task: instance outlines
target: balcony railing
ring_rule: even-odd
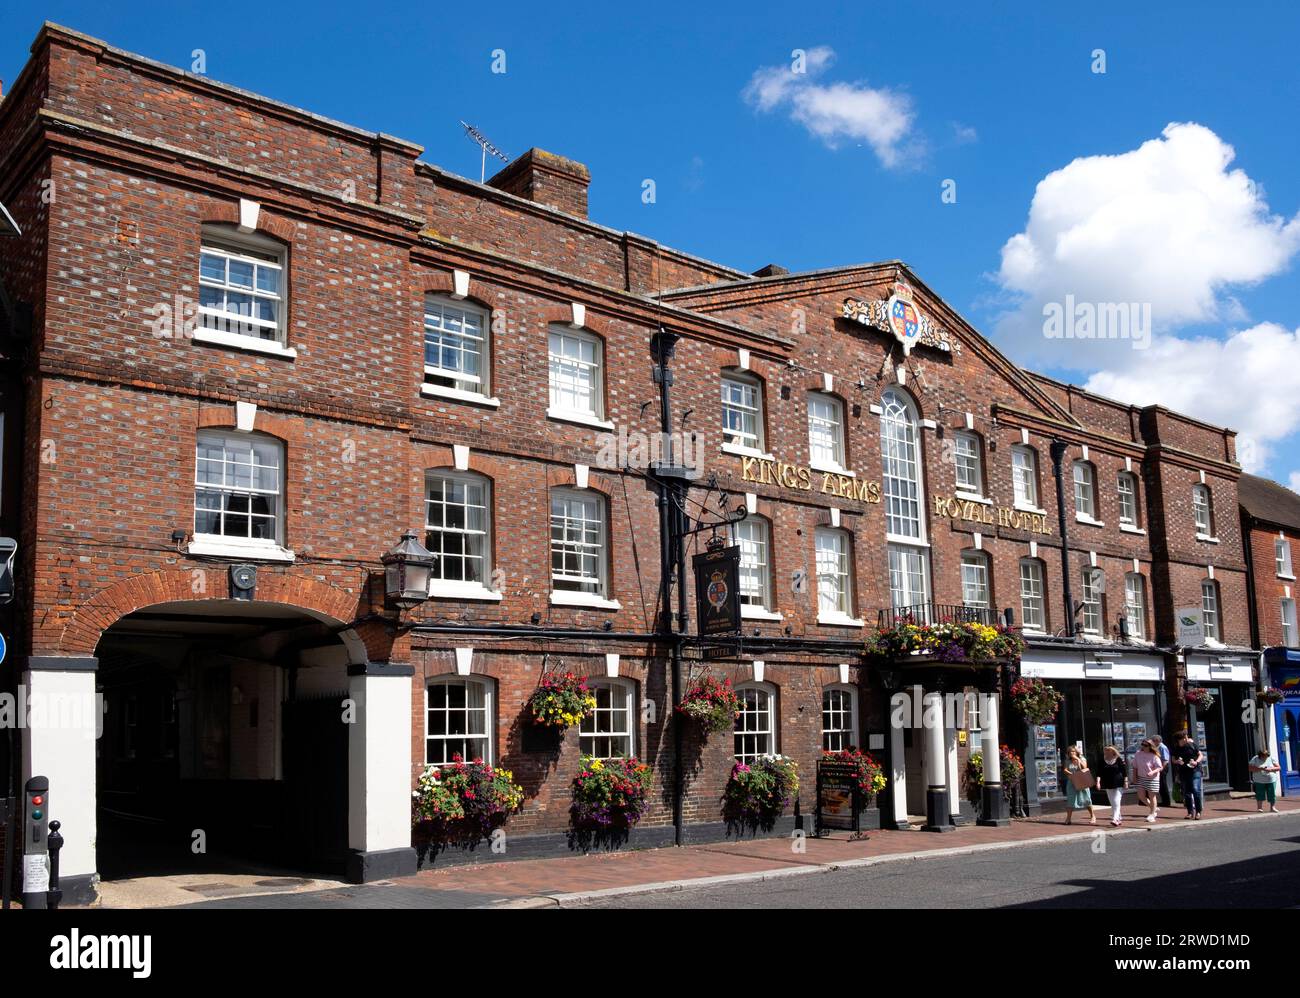
[[[998,621],[996,611],[989,607],[975,607],[960,605],[929,603],[922,603],[913,605],[880,610],[878,614],[878,628],[883,629],[891,628],[902,623],[911,623],[921,625],[933,625],[943,623],[977,623],[992,626]]]

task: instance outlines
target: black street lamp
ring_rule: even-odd
[[[419,542],[415,533],[409,530],[402,535],[401,541],[381,558],[385,572],[385,591],[387,603],[401,609],[410,609],[428,598],[430,577],[435,557]]]

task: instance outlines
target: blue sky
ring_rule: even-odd
[[[425,145],[425,159],[476,178],[480,159],[457,120],[472,121],[510,155],[538,145],[589,164],[592,218],[748,271],[773,261],[796,270],[899,257],[1012,357],[1052,374],[1135,402],[1159,401],[1239,430],[1249,465],[1284,482],[1300,472],[1300,313],[1294,258],[1300,250],[1300,129],[1295,128],[1300,82],[1294,56],[1300,11],[1291,3],[1041,4],[908,3],[780,4],[393,4],[106,4],[55,1],[0,10],[0,79],[14,80],[43,17],[153,58],[188,68],[194,49],[204,49],[207,75],[366,128],[388,132]],[[1081,301],[1150,304],[1154,337],[1144,351],[1131,339],[1089,343],[1043,337],[1042,307],[1070,295]],[[656,202],[642,203],[642,181],[655,180]],[[506,73],[492,73],[493,50],[504,50]],[[794,50],[806,52],[803,73],[794,73]],[[955,204],[940,197],[948,180],[955,182]],[[1094,72],[1097,49],[1104,50],[1105,73]]]

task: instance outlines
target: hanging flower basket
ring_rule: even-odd
[[[865,650],[868,657],[878,662],[890,662],[913,655],[922,655],[947,663],[957,663],[1002,660],[1018,661],[1026,646],[1019,629],[1001,625],[993,626],[967,621],[947,621],[934,624],[918,624],[908,618],[902,618],[894,626],[878,630],[867,638]]]
[[[732,730],[736,716],[740,709],[740,699],[728,679],[719,680],[711,675],[706,674],[693,684],[683,697],[677,708],[679,714],[694,721],[706,734]]]
[[[1186,703],[1200,710],[1205,710],[1211,707],[1215,702],[1215,698],[1208,689],[1197,687],[1187,688],[1184,694],[1184,699]]]
[[[534,723],[540,726],[562,731],[579,724],[596,708],[596,699],[586,684],[586,679],[569,672],[561,673],[548,673],[542,676],[537,688],[529,699],[529,706]]]
[[[870,754],[855,748],[838,751],[823,751],[822,759],[856,766],[858,785],[864,800],[869,806],[880,792],[884,790],[887,783],[882,766]]]
[[[467,763],[458,755],[454,755],[452,764],[442,767],[431,765],[424,770],[413,793],[413,823],[422,834],[437,842],[475,840],[487,836],[523,805],[524,791],[514,780],[511,771],[489,766],[479,758]]]
[[[575,828],[588,831],[624,831],[635,825],[649,807],[653,778],[651,767],[635,758],[603,760],[585,756],[582,761],[582,768],[571,786],[571,818]]]
[[[784,812],[798,792],[799,784],[797,765],[793,759],[779,755],[763,756],[750,764],[736,761],[724,792],[724,811],[728,819],[748,826],[771,827]]]
[[[1009,691],[1012,703],[1031,725],[1040,725],[1047,724],[1054,720],[1064,699],[1063,695],[1051,685],[1040,679],[1020,677],[1012,684]]]
[[[1256,692],[1256,699],[1261,703],[1268,705],[1273,705],[1281,702],[1285,700],[1285,692],[1279,688],[1273,687],[1267,687]]]

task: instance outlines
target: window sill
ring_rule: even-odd
[[[721,451],[726,453],[744,457],[752,457],[765,460],[775,460],[774,455],[770,453],[766,453],[758,449],[744,446],[728,442],[723,442],[721,446]]]
[[[1199,533],[1195,535],[1197,541],[1206,543],[1215,544],[1221,543],[1219,538],[1209,535]]]
[[[1031,513],[1039,515],[1047,515],[1045,509],[1028,503],[1019,502],[1015,502],[1012,507],[1018,511]]]
[[[856,479],[856,473],[839,465],[810,463],[809,468],[813,471],[838,475]]]
[[[186,553],[190,555],[224,557],[252,561],[293,562],[295,558],[295,552],[273,543],[252,543],[235,541],[225,537],[210,535],[196,535],[187,546]]]
[[[954,497],[960,500],[973,502],[989,506],[994,505],[992,500],[979,494],[958,490],[954,492]]]
[[[1133,525],[1124,523],[1120,523],[1119,528],[1123,532],[1138,535],[1146,535],[1146,529],[1137,527]]]
[[[420,389],[422,395],[494,408],[499,407],[501,403],[499,399],[457,389],[453,389],[424,383]]]
[[[1096,527],[1104,527],[1105,523],[1085,514],[1075,513],[1075,522],[1081,524]]]
[[[489,601],[501,601],[503,597],[501,593],[493,591],[481,584],[472,583],[442,582],[431,582],[428,598],[436,599],[472,600]]]
[[[192,333],[192,340],[197,343],[226,347],[270,355],[292,360],[298,356],[294,347],[286,347],[279,343],[248,336],[198,328]]]
[[[843,613],[819,613],[817,620],[818,624],[828,626],[833,626],[863,628],[865,624],[863,620],[851,617]]]
[[[904,546],[929,549],[931,545],[929,542],[918,538],[889,534],[887,532],[885,540],[887,544]]]
[[[772,611],[750,604],[741,604],[741,618],[746,619],[760,621],[775,622],[779,622],[784,619],[781,613]]]
[[[595,594],[558,590],[553,590],[550,594],[550,604],[554,606],[567,606],[609,610],[620,610],[622,605],[619,601],[606,599]]]
[[[1296,577],[1294,574],[1278,573],[1277,578],[1288,581],[1296,582]]]
[[[601,429],[612,432],[616,428],[613,422],[601,419],[593,415],[552,408],[548,408],[546,415],[548,419]]]

